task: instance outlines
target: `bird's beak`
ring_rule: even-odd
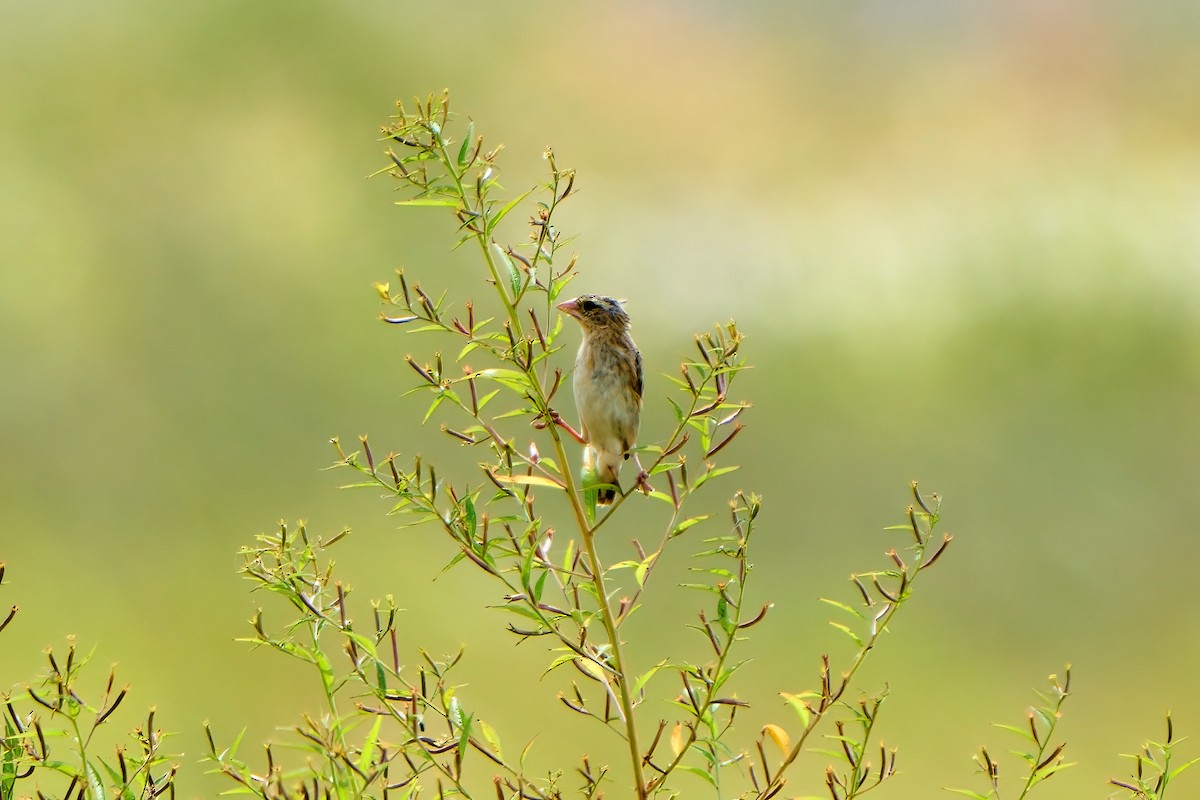
[[[578,317],[579,308],[577,298],[556,305],[557,309],[569,316]]]

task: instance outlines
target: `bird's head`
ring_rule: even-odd
[[[628,327],[630,319],[619,300],[590,294],[586,294],[560,304],[556,307],[562,312],[576,319],[585,330],[615,329],[623,331]]]

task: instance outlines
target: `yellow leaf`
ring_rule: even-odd
[[[529,485],[546,486],[562,489],[563,485],[552,479],[535,475],[513,475],[511,476],[493,473],[495,480],[501,483],[508,483]]]
[[[803,728],[807,728],[810,722],[813,711],[807,700],[812,699],[816,699],[820,697],[818,693],[811,691],[807,691],[799,693],[780,692],[781,695],[793,708],[800,717]]]
[[[762,733],[767,735],[771,738],[782,753],[786,755],[790,752],[790,738],[787,732],[780,726],[773,724],[767,724],[762,728]]]
[[[606,677],[603,668],[595,662],[589,659],[581,658],[576,658],[574,662],[577,668],[583,673],[589,677],[599,682],[606,683]]]
[[[383,301],[390,301],[390,287],[388,283],[384,282],[375,282],[373,285]]]
[[[674,755],[678,756],[684,747],[684,736],[682,723],[676,723],[671,735],[670,740],[671,745]]]

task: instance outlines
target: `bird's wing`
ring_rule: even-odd
[[[634,358],[635,366],[634,387],[639,400],[643,397],[643,363],[641,353],[634,346]]]

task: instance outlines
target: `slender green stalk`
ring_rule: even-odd
[[[609,646],[613,673],[630,759],[631,774],[636,788],[636,796],[640,799],[647,795],[633,704],[632,687],[613,610],[608,598],[608,589],[605,579],[606,571],[599,555],[593,528],[588,522],[573,475],[564,443],[557,426],[551,424],[548,428],[554,446],[568,498],[588,561],[590,576]],[[513,335],[519,340],[524,337],[522,324],[513,299],[509,297],[494,258],[493,249],[487,233],[490,227],[487,203],[481,198],[478,208],[472,208],[462,179],[451,157],[441,130],[428,127],[438,146],[438,153],[443,165],[453,181],[455,193],[463,208],[478,215],[481,224],[474,234],[487,265],[497,294],[507,314]],[[533,398],[539,412],[544,413],[550,411],[541,377],[534,372],[532,363],[524,371],[535,393]]]
[[[928,530],[924,532],[918,527],[917,516],[910,505],[909,516],[912,531],[916,539],[914,564],[910,568],[893,549],[888,554],[900,570],[891,574],[899,577],[899,587],[894,594],[887,596],[886,610],[874,619],[870,635],[857,650],[850,664],[835,687],[831,684],[823,690],[818,708],[812,710],[807,723],[766,786],[754,796],[762,800],[771,797],[780,791],[786,781],[786,773],[802,752],[808,740],[851,684],[856,675],[901,607],[911,594],[919,575],[940,556],[950,537],[946,537],[932,556],[926,558],[928,549],[933,542],[933,531],[938,519],[935,511],[927,511]],[[912,488],[916,502],[924,508],[925,503],[914,482]]]

